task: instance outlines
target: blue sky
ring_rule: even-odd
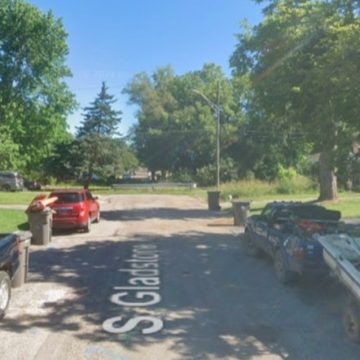
[[[122,88],[130,81],[134,74],[143,71],[150,73],[160,66],[171,64],[177,74],[199,69],[208,61],[221,65],[229,74],[228,60],[236,45],[235,35],[240,29],[240,21],[245,18],[252,24],[257,23],[261,18],[261,8],[251,0],[104,0],[100,1],[78,0],[29,0],[44,11],[51,9],[57,17],[61,17],[69,35],[68,40],[70,52],[67,62],[73,73],[73,78],[69,80],[70,88],[76,95],[80,108],[68,119],[72,133],[81,119],[82,108],[90,103],[99,91],[101,83],[105,79],[110,89],[110,93],[114,94],[118,100],[117,107],[124,113],[120,130],[124,135],[135,120],[135,108],[128,105],[126,96],[121,93]]]

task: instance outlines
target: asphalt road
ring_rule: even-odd
[[[267,259],[255,259],[247,257],[242,250],[240,238],[242,229],[233,227],[231,218],[222,213],[209,213],[204,202],[187,197],[138,195],[140,196],[102,197],[102,222],[93,226],[90,234],[75,233],[57,234],[48,247],[32,247],[29,283],[18,289],[14,289],[10,311],[0,325],[0,360],[65,360],[69,359],[159,360],[186,359],[192,360],[221,359],[273,359],[354,360],[360,358],[360,347],[347,340],[341,325],[341,314],[344,292],[340,286],[328,279],[306,280],[293,287],[285,287],[276,280],[271,262]]]

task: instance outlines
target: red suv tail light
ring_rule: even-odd
[[[85,214],[85,205],[82,203],[77,203],[79,204],[74,204],[73,207],[73,214],[77,216],[84,216]]]

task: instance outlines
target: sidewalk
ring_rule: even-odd
[[[26,205],[10,204],[6,205],[0,205],[0,209],[17,210],[24,210],[24,211],[26,210],[28,206]]]

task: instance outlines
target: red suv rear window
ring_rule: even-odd
[[[58,200],[55,202],[59,204],[64,203],[76,203],[84,201],[83,195],[80,193],[53,193],[52,192],[51,197],[58,197]]]

